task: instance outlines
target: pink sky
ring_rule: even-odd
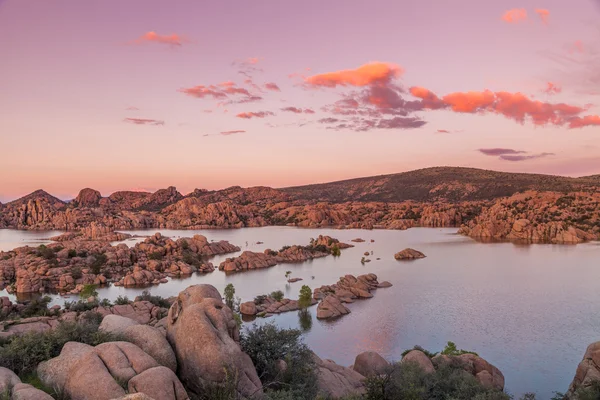
[[[600,173],[600,6],[597,0],[438,1],[378,0],[231,1],[202,2],[195,0],[0,0],[0,200],[6,201],[42,188],[62,198],[74,197],[82,187],[92,187],[107,195],[116,190],[153,189],[175,185],[183,194],[197,188],[217,189],[233,185],[290,186],[445,165],[578,176]]]

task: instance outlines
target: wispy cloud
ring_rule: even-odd
[[[298,114],[303,114],[301,113],[308,114],[313,114],[316,112],[315,111],[309,108],[302,109],[297,107],[290,106],[288,107],[281,108],[281,111],[288,112],[290,112]]]
[[[231,130],[227,131],[224,131],[220,132],[220,136],[221,135],[227,136],[241,133],[245,133],[247,131],[243,130]]]
[[[126,108],[126,110],[131,111],[139,111],[139,108],[138,108],[134,106],[130,106]]]
[[[523,8],[518,8],[520,9],[515,8],[507,11],[503,14],[502,19],[504,22],[511,23],[517,23],[522,21],[527,20],[528,14],[527,15],[527,10]]]
[[[173,46],[182,46],[187,40],[181,36],[177,34],[165,35],[161,35],[153,31],[150,31],[141,36],[137,39],[132,42],[134,44],[152,43],[163,44]]]
[[[535,11],[541,19],[544,24],[548,24],[549,22],[550,11],[546,9],[536,9]]]
[[[493,156],[505,161],[516,162],[529,160],[542,158],[555,155],[554,153],[545,152],[541,153],[533,154],[529,154],[525,151],[517,150],[506,148],[482,148],[477,150],[479,152],[487,156]]]
[[[258,112],[245,112],[239,113],[235,116],[238,118],[246,119],[257,118],[264,118],[268,116],[272,116],[276,115],[273,112],[269,111],[260,111]]]
[[[126,118],[125,117],[124,122],[130,123],[138,125],[150,125],[161,126],[165,125],[165,122],[161,120],[150,119],[140,118]]]
[[[272,82],[269,82],[264,84],[264,88],[271,91],[281,91],[281,90],[277,84]]]
[[[552,95],[558,94],[562,92],[562,87],[552,82],[547,82],[547,84],[546,88],[542,90],[542,92],[547,94]]]

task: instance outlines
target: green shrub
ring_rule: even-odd
[[[478,356],[478,354],[474,352],[461,349],[457,349],[456,345],[454,342],[448,341],[447,344],[441,353],[442,355],[455,356],[461,355],[464,354],[473,354],[477,356]]]
[[[36,316],[46,316],[50,314],[50,309],[49,311],[48,306],[52,299],[48,296],[44,296],[42,297],[33,299],[28,303],[26,305],[23,309],[19,314],[25,318]]]
[[[41,333],[37,332],[11,337],[8,342],[0,348],[0,366],[10,369],[20,376],[33,373],[39,363],[58,356],[64,344],[70,341],[80,342],[94,346],[108,341],[123,340],[116,335],[97,330],[100,324],[93,320],[84,319],[78,322],[62,322],[54,329]]]
[[[254,325],[241,335],[240,343],[242,348],[251,358],[256,368],[258,374],[265,387],[275,391],[284,390],[292,394],[294,399],[315,399],[317,392],[317,381],[316,370],[312,351],[302,341],[300,331],[295,329],[284,329],[277,327],[273,322],[262,325]],[[276,364],[282,359],[288,366],[282,371]],[[274,397],[278,398],[288,398],[286,397]]]
[[[137,296],[135,300],[136,301],[148,301],[156,306],[164,308],[169,308],[171,305],[168,300],[162,297],[157,295],[155,296],[151,295],[150,291],[146,290],[144,290],[141,295]]]
[[[579,388],[576,392],[575,398],[579,400],[596,400],[600,399],[600,380],[596,380],[592,382],[591,381],[591,385],[585,388]]]
[[[38,257],[41,257],[47,260],[55,259],[56,257],[54,250],[42,244],[42,245],[38,246],[36,253]]]
[[[277,301],[281,301],[284,297],[284,293],[280,290],[275,291],[271,292],[270,297]]]
[[[268,297],[267,295],[257,295],[259,296],[255,296],[254,301],[255,304],[260,304],[265,301]]]
[[[115,301],[115,305],[124,305],[132,303],[126,295],[123,296],[119,295]]]
[[[303,285],[300,290],[299,295],[298,304],[301,309],[306,309],[311,306],[312,302],[312,291],[310,287],[306,285]]]
[[[81,312],[89,311],[99,306],[99,302],[97,301],[89,302],[85,300],[79,300],[77,301],[64,301],[64,308],[67,310],[76,312],[80,313]]]
[[[412,349],[408,349],[406,350],[401,354],[402,356],[403,357],[410,352],[414,350],[418,350],[422,352],[430,358],[431,358],[435,357],[438,353],[439,352],[432,353],[429,351],[418,345],[415,345]]]
[[[338,245],[336,243],[331,249],[331,254],[335,257],[339,256],[341,255],[341,251]]]
[[[80,267],[74,267],[73,269],[72,267],[71,274],[72,278],[75,280],[81,279],[83,275]]]
[[[510,396],[500,391],[484,387],[470,374],[463,370],[462,365],[458,362],[445,363],[439,366],[434,373],[426,374],[416,362],[396,363],[389,373],[374,377],[367,378],[365,382],[366,388],[365,399],[370,400],[393,400],[397,399],[420,400],[444,400],[448,399],[457,400],[510,400]]]
[[[74,249],[70,249],[68,252],[68,258],[72,258],[77,257],[77,251]]]
[[[97,289],[96,291],[97,286],[93,284],[86,284],[80,292],[79,295],[81,299],[86,299],[90,297],[97,297],[98,295]]]
[[[148,259],[153,260],[159,260],[159,261],[163,259],[164,257],[164,256],[161,251],[158,251],[148,254]]]
[[[90,267],[92,273],[97,275],[101,273],[101,271],[102,267],[106,264],[107,260],[107,256],[105,254],[101,253],[95,253],[91,255],[95,258]]]

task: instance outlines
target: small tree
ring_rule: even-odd
[[[225,302],[228,307],[233,311],[235,311],[234,310],[235,289],[233,284],[229,283],[225,288],[224,290]]]
[[[331,254],[335,257],[337,257],[341,255],[341,251],[338,245],[336,244],[335,243],[331,249]]]
[[[291,277],[292,272],[290,271],[286,271],[285,276],[286,279],[289,279],[290,275]]]
[[[273,291],[270,295],[273,299],[277,301],[281,301],[284,297],[284,293],[280,290],[276,290],[278,291]]]
[[[81,299],[86,299],[90,297],[98,297],[98,293],[96,290],[96,285],[92,284],[86,284],[88,285],[84,285],[84,287],[81,291],[79,295]]]
[[[303,311],[307,309],[312,303],[312,291],[310,287],[306,285],[303,285],[300,290],[299,295],[298,305]]]

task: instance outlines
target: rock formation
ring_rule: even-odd
[[[175,351],[178,365],[179,376],[189,390],[196,394],[202,393],[206,385],[223,382],[226,378],[226,370],[238,376],[238,392],[245,397],[262,393],[262,385],[257,375],[256,370],[249,356],[241,351],[238,343],[239,337],[239,331],[231,310],[224,304],[218,291],[210,285],[194,285],[181,292],[169,310],[167,333],[167,338]]]
[[[424,258],[426,257],[422,252],[409,248],[407,248],[395,254],[394,257],[397,260],[411,260]]]
[[[577,367],[575,375],[566,394],[565,398],[569,400],[578,400],[580,392],[590,387],[595,384],[598,388],[600,385],[600,342],[596,342],[589,345],[586,350],[582,360]]]
[[[377,353],[372,351],[368,351],[361,353],[356,357],[353,366],[353,370],[366,377],[379,375],[384,374],[389,372],[391,367],[390,363]]]
[[[47,386],[57,388],[74,400],[103,400],[125,396],[124,385],[129,393],[143,393],[152,398],[170,400],[185,400],[189,398],[182,384],[172,370],[158,364],[156,360],[132,343],[124,342],[107,342],[94,347],[82,343],[68,342],[63,348],[59,356],[40,364],[37,371],[40,378]]]
[[[8,369],[0,367],[0,396],[3,398],[15,400],[53,400],[52,396],[28,384],[23,384],[18,376]]]

